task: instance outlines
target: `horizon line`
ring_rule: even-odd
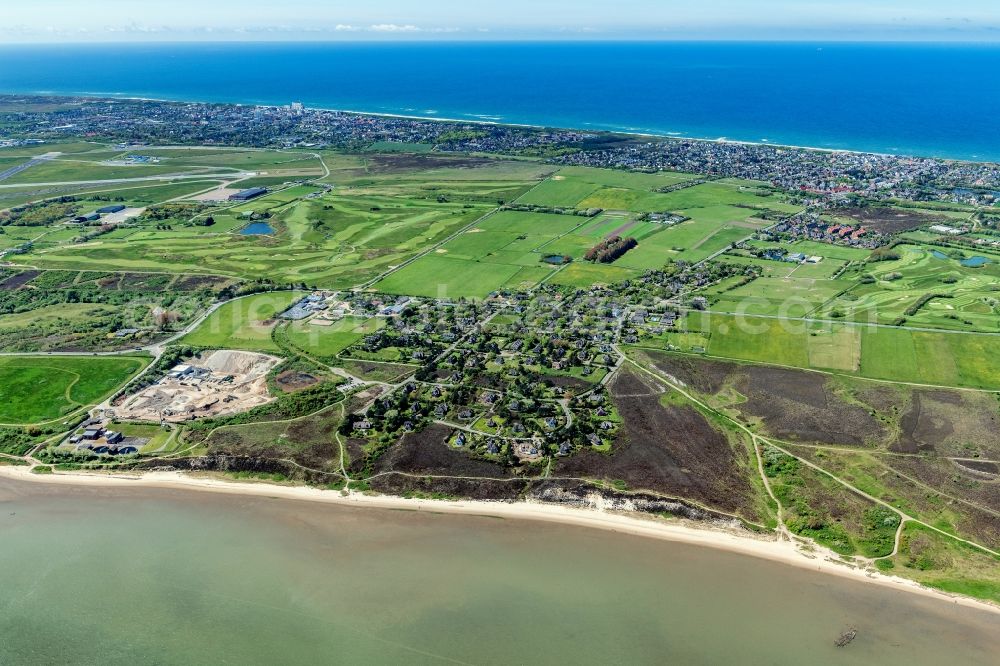
[[[534,37],[476,38],[457,38],[453,39],[406,37],[331,39],[205,39],[187,38],[152,40],[132,39],[110,40],[9,41],[0,45],[0,49],[25,46],[88,46],[111,45],[141,45],[145,46],[201,44],[210,45],[296,45],[300,44],[323,45],[373,44],[378,45],[407,44],[442,45],[549,43],[574,43],[665,44],[674,43],[694,44],[698,43],[713,44],[852,44],[893,45],[897,44],[954,45],[1000,45],[1000,35],[995,39],[953,39],[885,38],[875,39],[781,38],[682,38],[676,37],[662,38],[648,37],[636,38],[588,36],[555,37],[550,35]]]

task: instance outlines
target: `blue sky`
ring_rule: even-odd
[[[582,39],[743,39],[1000,41],[1000,0],[700,0],[483,0],[227,0],[0,0],[0,42],[163,41],[192,40],[217,41],[365,40]]]

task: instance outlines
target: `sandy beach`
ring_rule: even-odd
[[[646,517],[540,503],[429,500],[326,490],[316,488],[230,481],[178,472],[153,472],[124,475],[76,473],[33,474],[28,467],[0,466],[0,477],[35,483],[130,488],[147,487],[325,503],[342,506],[363,507],[491,517],[556,523],[706,547],[768,560],[821,573],[868,582],[999,614],[1000,606],[924,587],[910,580],[862,570],[837,560],[836,556],[817,547],[807,552],[790,542],[706,527],[695,527],[689,522],[667,522]]]

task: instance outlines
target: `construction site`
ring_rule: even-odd
[[[154,384],[129,399],[116,409],[117,418],[130,421],[181,422],[243,412],[271,401],[267,385],[267,374],[279,362],[278,358],[252,352],[220,350],[192,359],[187,363],[175,366]]]

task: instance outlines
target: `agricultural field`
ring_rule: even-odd
[[[624,269],[614,265],[584,262],[574,262],[553,275],[548,281],[553,284],[572,287],[585,288],[597,284],[609,285],[620,281],[637,277],[642,274],[640,270]]]
[[[495,290],[514,287],[529,288],[541,282],[586,287],[591,276],[598,282],[611,283],[633,278],[645,270],[657,269],[674,260],[700,261],[723,250],[768,224],[755,216],[761,211],[795,212],[798,208],[736,183],[704,183],[662,194],[654,189],[675,187],[695,178],[684,174],[642,174],[583,168],[563,168],[516,200],[514,204],[551,208],[598,209],[610,211],[596,217],[528,211],[503,211],[483,219],[464,232],[376,285],[378,289],[393,293],[417,295],[480,298]],[[611,264],[587,267],[579,265],[586,251],[611,236],[634,237],[639,245]],[[675,213],[690,219],[674,225],[643,221],[645,212]],[[542,260],[567,256],[574,262],[553,269]]]
[[[1000,336],[996,335],[908,329],[884,326],[876,327],[844,323],[798,321],[750,315],[740,316],[692,312],[686,320],[684,332],[671,333],[644,341],[645,346],[670,345],[682,351],[706,353],[710,356],[760,362],[802,368],[812,368],[843,372],[874,379],[973,388],[996,389],[1000,384]]]
[[[627,224],[618,224],[620,235],[632,235],[641,241],[639,247],[616,262],[617,266],[639,270],[662,267],[667,261],[678,259],[699,261],[747,237],[768,224],[754,216],[764,210],[792,213],[800,209],[769,194],[737,182],[706,182],[664,193],[656,189],[676,187],[696,177],[672,173],[640,174],[580,168],[566,168],[521,198],[518,203],[581,209],[599,208],[637,217],[644,213],[674,213],[690,219],[675,226],[655,225],[634,230]],[[615,228],[608,226],[605,231],[610,234]]]
[[[532,288],[552,274],[556,267],[544,261],[547,256],[559,258],[566,256],[577,259],[596,242],[589,239],[578,240],[573,232],[590,222],[588,217],[505,211],[491,215],[437,249],[377,284],[375,288],[390,293],[430,296],[483,298],[491,292],[503,288]]]
[[[266,352],[277,352],[281,349],[272,339],[272,331],[277,324],[276,317],[304,295],[300,292],[267,292],[230,301],[215,310],[194,330],[183,338],[181,342],[192,346],[219,349],[231,349]]]
[[[54,420],[97,402],[109,395],[147,365],[149,359],[137,356],[91,357],[20,356],[16,357],[0,357],[0,423],[17,424],[30,424]]]
[[[551,273],[550,269],[520,266],[513,264],[496,264],[448,258],[436,254],[427,256],[392,274],[376,284],[378,290],[386,293],[425,296],[445,299],[466,297],[482,299],[495,290],[506,287],[513,288],[532,288]]]
[[[554,176],[519,199],[519,203],[576,208],[598,207],[608,209],[635,210],[627,206],[610,206],[583,204],[585,200],[602,200],[606,203],[614,198],[639,200],[646,195],[652,195],[656,189],[673,186],[688,181],[695,180],[698,176],[677,173],[642,174],[582,167],[564,167]]]
[[[1000,386],[1000,335],[915,331],[893,328],[863,328],[862,333],[861,372],[862,376],[899,381],[909,381],[947,386],[957,386],[995,390]]]
[[[850,286],[838,281],[797,276],[797,271],[786,277],[761,277],[748,284],[728,291],[713,300],[712,309],[715,311],[767,315],[780,315],[786,317],[803,317],[812,313],[826,302]]]

